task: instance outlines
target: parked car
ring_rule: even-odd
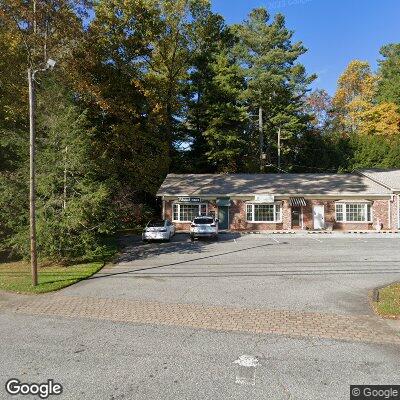
[[[171,221],[165,219],[163,220],[152,220],[148,222],[142,234],[142,238],[143,242],[151,240],[164,240],[169,241],[171,237],[175,234],[175,227]]]
[[[200,216],[195,218],[191,223],[190,230],[190,237],[193,242],[195,238],[204,237],[208,237],[218,239],[218,219],[216,219],[212,216]]]

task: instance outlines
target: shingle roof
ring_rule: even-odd
[[[395,191],[400,191],[400,169],[389,169],[385,170],[379,169],[366,169],[358,171],[362,174],[377,182],[378,182]]]
[[[361,196],[390,194],[390,190],[362,175],[356,174],[312,174],[306,173],[300,174],[272,174],[169,174],[164,181],[156,195],[160,196],[165,195],[175,196],[210,195],[249,195],[262,194],[285,195],[302,195]]]

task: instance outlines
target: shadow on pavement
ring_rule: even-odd
[[[194,254],[203,252],[210,244],[231,241],[240,237],[240,233],[233,233],[219,234],[218,240],[204,238],[191,242],[188,234],[179,233],[172,238],[170,242],[151,242],[146,244],[142,243],[140,236],[135,235],[125,236],[119,239],[120,244],[123,249],[123,254],[117,259],[117,263],[124,263],[139,259],[144,259],[155,256],[172,253],[183,254]]]
[[[254,246],[233,250],[215,254],[208,255],[204,256],[181,261],[174,262],[155,266],[139,268],[131,271],[127,271],[111,273],[101,274],[101,273],[87,279],[87,280],[103,278],[113,276],[130,274],[135,273],[142,271],[152,270],[160,268],[174,266],[189,263],[195,261],[212,258],[225,255],[242,252],[244,251],[271,246],[275,245],[271,243],[267,243],[260,245]],[[133,258],[131,253],[128,253],[120,258],[117,262],[125,262],[121,260],[126,256],[128,256],[128,260],[124,261],[126,262],[133,261],[139,257]],[[190,241],[183,243],[187,246],[196,246],[197,243],[205,243],[204,241],[191,243]],[[157,253],[151,251],[146,253],[144,249],[145,256],[160,254],[166,254],[162,252]],[[172,249],[174,248],[173,243],[168,243]],[[147,246],[138,243],[138,248],[140,245],[143,247]],[[193,253],[193,251],[186,252],[189,254]],[[166,253],[173,252],[171,251],[167,251]],[[139,254],[137,253],[132,253],[134,254]]]

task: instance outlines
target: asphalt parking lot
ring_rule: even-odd
[[[177,234],[170,243],[151,243],[143,245],[137,238],[128,238],[125,249],[117,264],[105,269],[93,279],[88,280],[65,290],[63,294],[152,300],[169,303],[193,303],[211,305],[289,309],[347,314],[369,313],[368,292],[374,288],[400,279],[400,236],[386,236],[375,234],[335,236],[319,234],[301,235],[273,235],[253,234],[249,235],[221,234],[218,242],[211,240],[201,240],[191,243],[186,234]]]
[[[108,266],[92,278],[53,294],[15,298],[0,309],[0,350],[2,357],[1,382],[15,376],[25,382],[41,382],[51,378],[63,385],[64,391],[60,398],[71,399],[238,399],[349,399],[349,384],[398,384],[400,365],[400,322],[384,322],[371,313],[367,296],[371,289],[400,279],[400,237],[377,235],[246,235],[224,234],[219,241],[189,241],[188,235],[178,235],[169,243],[151,243],[143,245],[136,237],[125,238],[126,246],[117,263]],[[249,371],[234,362],[244,355],[255,357],[258,365]],[[11,398],[2,391],[0,398]]]

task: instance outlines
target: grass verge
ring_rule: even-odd
[[[386,287],[378,289],[379,293],[378,300],[373,302],[373,307],[376,313],[383,317],[388,318],[400,318],[400,283],[395,283]]]
[[[38,268],[38,284],[36,287],[32,286],[30,264],[26,262],[20,261],[21,262],[0,263],[0,290],[10,291],[20,293],[44,293],[58,290],[65,287],[87,278],[100,270],[104,264],[103,262],[95,262],[66,266],[51,265],[47,266],[42,266]]]

